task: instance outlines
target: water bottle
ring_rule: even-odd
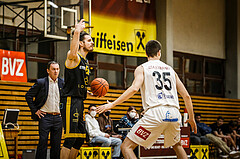
[[[184,127],[186,127],[188,126],[188,122],[187,124],[186,122],[188,118],[188,115],[186,107],[184,110],[183,124]]]

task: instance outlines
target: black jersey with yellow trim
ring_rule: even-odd
[[[63,97],[71,96],[72,97],[78,97],[84,99],[86,99],[87,93],[87,87],[89,80],[89,76],[90,72],[88,60],[78,53],[79,58],[80,58],[79,62],[76,66],[71,68],[66,66],[66,62],[65,65],[65,70],[64,79],[65,83],[63,89]]]

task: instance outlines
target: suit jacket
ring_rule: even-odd
[[[37,120],[39,119],[37,115],[35,114],[46,102],[48,95],[49,85],[49,81],[48,77],[44,77],[46,78],[37,79],[37,81],[29,90],[26,94],[25,97],[32,114],[31,116],[33,120]],[[63,79],[59,78],[58,79],[58,84],[60,96],[61,96],[61,91],[63,87]],[[35,97],[35,101],[34,99]]]

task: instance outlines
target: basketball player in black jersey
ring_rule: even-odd
[[[77,156],[80,148],[84,142],[84,138],[86,137],[85,131],[85,127],[83,121],[83,113],[84,107],[83,102],[86,98],[87,94],[87,88],[89,77],[89,65],[86,57],[89,52],[93,51],[94,42],[89,34],[83,31],[85,27],[85,25],[83,18],[78,24],[76,21],[75,29],[69,52],[67,54],[67,58],[65,64],[65,72],[64,76],[65,84],[63,88],[63,96],[62,101],[63,105],[62,109],[62,115],[64,127],[64,136],[65,140],[61,152],[61,159],[75,159]]]

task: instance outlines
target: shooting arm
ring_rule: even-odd
[[[144,79],[144,74],[142,66],[138,66],[135,71],[134,74],[135,77],[133,82],[131,86],[118,98],[113,102],[111,104],[110,102],[104,105],[97,107],[97,112],[100,113],[107,111],[105,110],[109,110],[111,109],[117,105],[122,103],[123,102],[127,100],[131,97],[138,91],[142,84]]]
[[[185,105],[186,108],[189,115],[189,119],[187,121],[191,126],[192,130],[194,130],[195,135],[197,132],[197,127],[195,122],[193,110],[193,106],[192,103],[191,98],[185,87],[181,81],[180,80],[176,73],[175,74],[176,80],[176,84],[177,90],[179,93],[183,98]]]
[[[79,41],[80,33],[84,30],[85,26],[84,19],[82,19],[78,24],[76,21],[75,29],[72,41],[70,46],[70,50],[67,55],[67,60],[73,60],[73,61],[77,59],[78,57],[77,55],[79,47]]]
[[[187,111],[189,115],[189,119],[194,119],[193,107],[192,103],[191,98],[185,87],[181,81],[180,80],[179,78],[175,73],[176,77],[176,82],[177,90],[179,93],[183,98]]]
[[[138,66],[135,71],[134,74],[135,77],[133,82],[131,86],[117,99],[113,102],[112,103],[112,107],[116,106],[117,105],[122,103],[130,98],[136,93],[137,93],[142,84],[144,80],[144,75],[143,68],[142,66]]]

